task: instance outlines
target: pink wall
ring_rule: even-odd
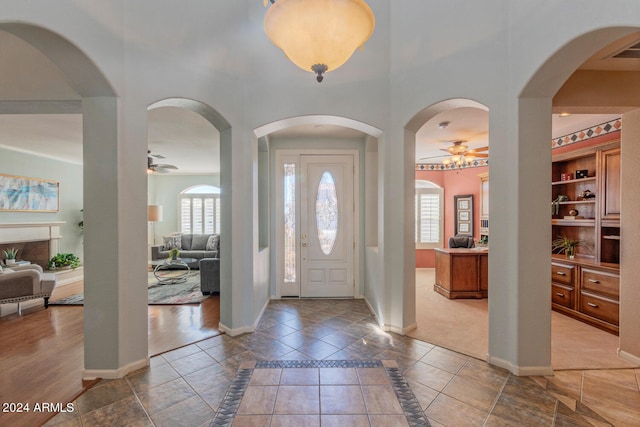
[[[479,207],[480,179],[477,175],[488,172],[488,167],[486,167],[466,168],[461,170],[439,171],[416,171],[416,179],[425,180],[430,181],[444,188],[444,240],[446,248],[449,237],[454,236],[454,196],[473,194],[474,212],[473,222],[474,232],[474,239],[478,240],[480,238],[479,231]],[[435,268],[435,255],[433,250],[429,249],[427,250],[416,250],[416,268]]]

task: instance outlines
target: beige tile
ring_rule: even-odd
[[[548,380],[547,388],[552,390],[555,389],[549,385],[552,385],[575,399],[579,399],[581,395],[582,379],[583,374],[582,371],[569,370],[565,371],[555,371],[553,376],[544,377]]]
[[[486,362],[471,358],[470,357],[458,373],[457,375],[471,378],[496,390],[497,391],[501,390],[510,374],[507,370],[489,365]]]
[[[420,406],[423,411],[432,403],[434,399],[438,396],[439,392],[429,387],[414,381],[407,381],[411,389]]]
[[[369,420],[367,415],[324,415],[324,413],[321,417],[321,427],[369,427],[370,425]]]
[[[369,418],[371,427],[409,427],[409,423],[404,415],[370,415]]]
[[[429,418],[426,419],[429,421],[431,427],[446,427],[445,425],[440,423],[433,419]]]
[[[607,383],[618,387],[622,387],[638,392],[638,382],[634,370],[630,369],[619,369],[617,370],[590,370],[584,371],[584,379],[585,383],[590,381]]]
[[[291,368],[289,369],[284,369],[282,374],[281,383],[283,385],[319,385],[319,368]]]
[[[256,365],[256,361],[252,361],[248,360],[240,363],[239,369],[254,369]]]
[[[279,386],[275,407],[274,414],[320,414],[319,403],[319,386]]]
[[[238,415],[233,419],[232,427],[265,427],[269,426],[271,419],[271,415]]]
[[[366,414],[366,410],[360,386],[345,385],[343,386],[320,386],[320,408],[322,414]]]
[[[154,387],[146,391],[137,394],[138,398],[150,415],[154,414],[176,404],[186,400],[196,395],[195,392],[183,378],[179,378],[171,382]]]
[[[237,413],[245,415],[272,414],[278,389],[276,386],[248,386],[240,403]]]
[[[466,377],[455,376],[444,389],[443,393],[450,397],[456,399],[482,411],[489,412],[495,402],[498,395],[497,391]]]
[[[134,395],[133,391],[125,379],[114,380],[103,385],[99,385],[90,389],[79,397],[76,402],[76,410],[83,414],[105,406],[107,406],[118,401]]]
[[[143,408],[134,396],[119,401],[111,405],[106,406],[82,415],[81,419],[83,425],[90,426],[110,426],[117,425],[123,420],[127,420],[128,425],[138,422],[148,422],[150,425],[149,419]]]
[[[320,384],[325,385],[337,385],[341,384],[346,385],[351,384],[351,385],[359,383],[357,373],[355,368],[320,368]]]
[[[150,417],[156,427],[193,426],[198,426],[212,419],[215,414],[213,410],[198,396],[194,397],[180,403],[155,414]]]
[[[256,369],[254,370],[250,380],[249,385],[279,385],[282,372],[282,369],[276,368],[272,369]]]
[[[384,368],[357,368],[358,377],[361,385],[379,385],[390,384],[390,380]]]
[[[273,415],[271,422],[270,427],[302,427],[300,426],[309,427],[320,427],[320,415]]]
[[[469,357],[437,347],[427,353],[420,361],[436,367],[451,373],[456,374],[465,364]]]
[[[443,394],[440,394],[429,407],[425,412],[426,416],[448,426],[482,426],[487,415],[484,411],[481,411],[466,404]]]
[[[454,376],[453,374],[438,368],[419,361],[415,365],[405,371],[404,375],[406,379],[413,380],[441,392],[442,390]]]
[[[397,398],[393,389],[390,385],[369,385],[365,386],[362,386],[362,392],[368,414],[402,414],[403,412],[402,408]]]
[[[381,363],[382,363],[384,368],[397,368],[399,367],[397,362],[394,360],[382,360]]]

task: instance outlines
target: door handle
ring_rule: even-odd
[[[600,283],[600,281],[595,279],[588,279],[589,282],[594,283]]]
[[[302,234],[301,238],[304,239],[308,238],[307,237],[307,235],[306,234]]]
[[[303,247],[307,247],[307,243],[305,242],[303,242],[301,246]]]
[[[563,293],[557,292],[556,295],[560,297],[564,297],[565,295]]]
[[[556,274],[561,276],[565,276],[567,274],[564,272],[559,271],[557,272],[556,273]]]
[[[591,307],[598,308],[598,305],[590,302],[586,303]]]

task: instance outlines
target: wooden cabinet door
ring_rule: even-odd
[[[603,197],[601,204],[601,219],[619,219],[621,211],[621,186],[620,163],[621,159],[620,148],[607,150],[602,152],[601,169],[601,174],[602,178],[601,183],[600,194],[596,197]]]

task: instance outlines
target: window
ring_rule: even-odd
[[[199,185],[190,188],[182,192],[179,197],[180,209],[179,214],[180,228],[182,233],[208,234],[220,234],[220,188],[209,185]]]
[[[417,180],[415,194],[415,235],[416,249],[431,249],[437,247],[443,247],[443,189],[428,181]]]

